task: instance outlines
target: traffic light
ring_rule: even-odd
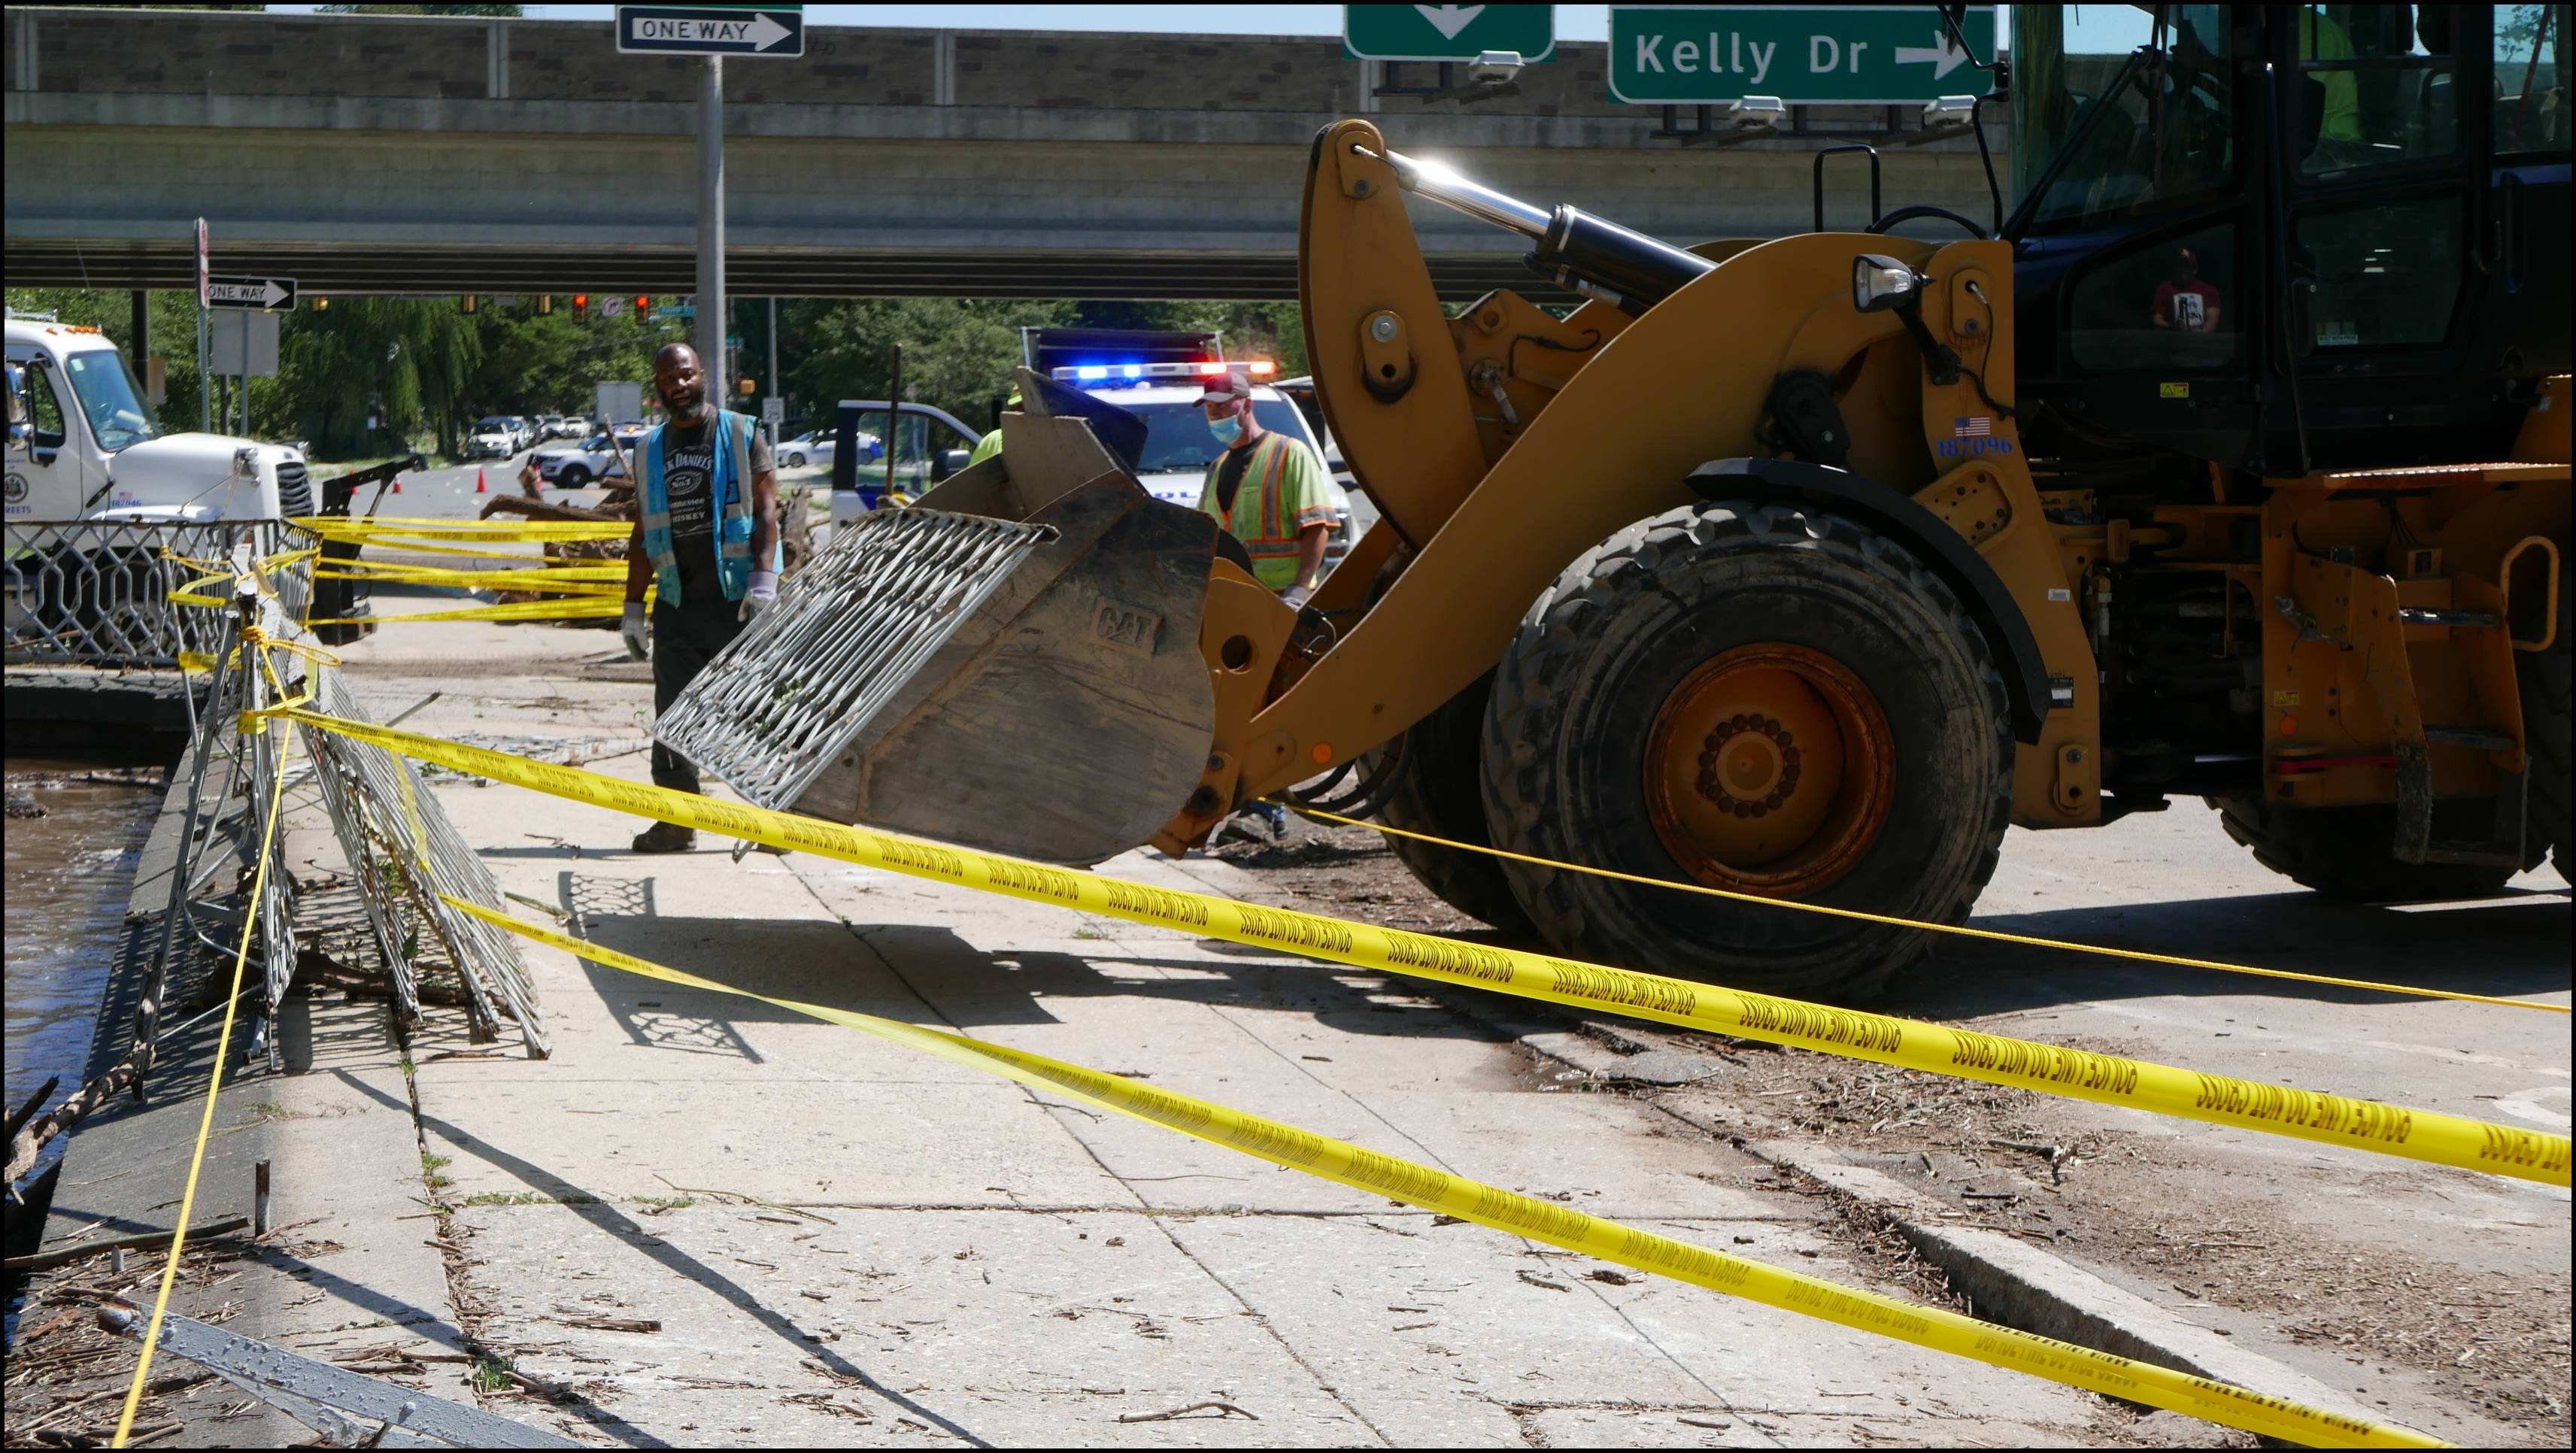
[[[537,312],[541,315],[550,315],[553,310],[553,296],[549,294],[540,294],[538,298]]]
[[[573,305],[574,315],[577,321],[587,321],[588,298],[586,294],[575,294],[573,298]]]
[[[469,294],[461,297],[461,311],[466,314],[472,314],[477,311],[478,301],[477,296]]]
[[[316,297],[312,299],[312,306],[314,311],[327,311],[330,306],[330,299],[326,296]]]
[[[743,376],[738,381],[738,391],[743,396],[748,397],[754,394],[757,389],[756,380],[748,376]]]
[[[652,306],[652,298],[648,295],[639,295],[633,299],[633,306],[638,314],[649,314]]]

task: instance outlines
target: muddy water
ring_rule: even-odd
[[[12,1110],[50,1076],[61,1075],[64,1093],[82,1080],[95,1015],[130,891],[134,866],[163,793],[155,772],[100,768],[93,764],[12,757],[5,761],[10,815],[5,833],[6,1099]],[[24,815],[32,804],[43,816]]]

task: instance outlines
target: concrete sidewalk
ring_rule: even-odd
[[[2085,1442],[2125,1420],[2090,1396],[1434,1218],[755,1003],[689,991],[531,951],[557,1050],[549,1063],[415,1056],[421,1122],[457,1205],[469,1326],[628,1431],[674,1442],[839,1442],[937,1435],[988,1443],[1464,1443]],[[1460,1172],[1831,1277],[1862,1281],[1808,1205],[1756,1187],[1757,1164],[1615,1097],[1545,1092],[1518,1047],[1378,978],[802,857],[633,857],[614,851],[641,824],[510,789],[454,787],[441,796],[511,891],[563,904],[598,941],[730,984],[920,1022],[1121,1072]],[[1162,860],[1129,854],[1102,871],[1167,886],[1202,887]],[[1151,1423],[1119,1420],[1209,1402],[1228,1405]],[[650,1333],[580,1325],[606,1317],[659,1323]],[[642,777],[633,756],[601,768]]]
[[[526,945],[555,1054],[543,1063],[466,1041],[455,1011],[432,1010],[389,1060],[329,1065],[280,1150],[279,1181],[383,1202],[378,1219],[450,1208],[366,1241],[441,1318],[402,1333],[469,1349],[496,1409],[585,1438],[633,1444],[834,1444],[942,1438],[977,1444],[1606,1443],[2116,1444],[2137,1416],[2100,1398],[1453,1223],[763,1005],[625,975]],[[1486,1180],[1819,1275],[1881,1287],[1820,1198],[1790,1193],[1767,1166],[1636,1101],[1566,1090],[1526,1047],[1383,978],[798,856],[627,853],[640,822],[516,789],[433,775],[437,796],[509,892],[560,907],[597,941],[733,985],[920,1022],[1121,1072]],[[347,651],[352,685],[383,716],[444,692],[406,725],[645,777],[646,686],[604,632],[465,625],[389,629]],[[301,1311],[317,1350],[385,1339],[362,1299]],[[1151,854],[1128,854],[1102,871],[1181,888],[1208,885]],[[418,1380],[445,1395],[468,1396],[460,1365]],[[327,1263],[354,1287],[380,1256]],[[444,1296],[413,1287],[443,1259]]]

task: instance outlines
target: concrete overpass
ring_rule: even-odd
[[[1571,44],[1523,74],[1521,96],[1466,109],[1376,91],[1431,79],[1345,59],[1333,39],[817,28],[802,60],[739,60],[727,68],[729,280],[735,294],[1293,299],[1298,208],[1311,136],[1330,119],[1374,111],[1396,143],[1541,204],[1568,201],[1677,242],[1806,230],[1814,151],[1891,122],[1884,108],[1813,108],[1801,118],[1818,133],[1721,149],[1650,138],[1664,114],[1607,100],[1602,47]],[[192,219],[209,218],[218,271],[292,275],[313,293],[689,292],[693,287],[695,63],[616,55],[609,23],[13,6],[7,11],[6,269],[13,286],[192,287]],[[1415,214],[1444,292],[1465,299],[1501,283],[1531,289],[1518,239],[1420,203]],[[1986,185],[1971,143],[1887,148],[1887,205],[1926,201],[1985,217]],[[1831,195],[1836,226],[1866,221],[1862,166],[1848,157]]]

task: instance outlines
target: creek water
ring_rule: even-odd
[[[7,1103],[13,1111],[50,1076],[61,1076],[56,1098],[78,1086],[83,1077],[99,1003],[130,892],[135,865],[165,790],[154,771],[100,767],[95,763],[8,757],[5,766],[10,817],[5,837],[5,1082]]]

